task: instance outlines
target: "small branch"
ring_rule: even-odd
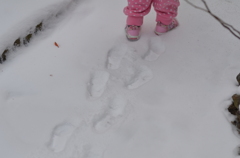
[[[232,35],[233,35],[240,40],[240,31],[236,29],[231,25],[225,22],[214,14],[212,13],[205,0],[201,0],[205,6],[205,8],[202,8],[197,6],[190,2],[188,1],[190,0],[185,0],[186,2],[195,8],[203,11],[208,13],[213,17],[225,28],[230,31]]]

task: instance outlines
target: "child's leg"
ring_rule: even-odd
[[[179,0],[153,0],[153,4],[154,8],[157,13],[156,22],[161,22],[166,25],[169,25],[172,21],[173,18],[177,16],[178,7],[180,4]]]
[[[151,6],[153,0],[128,0],[128,6],[124,8],[124,12],[127,16],[128,15],[127,21],[127,25],[132,25],[141,26],[143,23],[143,16],[144,16],[150,12]]]

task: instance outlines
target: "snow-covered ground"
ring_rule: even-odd
[[[180,26],[171,32],[158,37],[153,33],[155,14],[153,10],[145,19],[141,39],[136,42],[129,42],[125,39],[124,30],[126,16],[122,12],[123,7],[127,4],[126,0],[46,0],[38,1],[22,0],[18,2],[11,0],[1,0],[0,5],[0,18],[1,22],[0,39],[0,48],[4,49],[8,42],[21,36],[23,32],[28,30],[30,25],[56,11],[72,4],[66,11],[60,20],[53,21],[52,25],[32,41],[30,45],[21,48],[11,54],[6,62],[0,66],[0,157],[9,158],[162,158],[223,158],[237,157],[237,149],[240,143],[234,127],[230,123],[233,119],[226,109],[231,103],[231,96],[236,93],[240,93],[235,77],[240,71],[240,46],[239,41],[220,25],[217,21],[207,14],[190,6],[182,0],[178,18]],[[234,0],[207,0],[208,4],[213,12],[240,30],[240,1]],[[203,6],[200,1],[193,0],[198,6]],[[59,44],[59,48],[55,46],[54,42]]]

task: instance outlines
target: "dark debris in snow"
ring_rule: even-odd
[[[11,46],[7,48],[1,53],[0,58],[0,63],[2,63],[7,60],[7,55],[12,51],[16,50],[16,48],[23,46],[21,45],[25,45],[26,46],[29,42],[30,44],[30,42],[34,36],[35,35],[36,35],[41,31],[43,31],[43,22],[41,22],[35,26],[33,30],[32,28],[26,36],[17,38],[12,45],[13,46]]]

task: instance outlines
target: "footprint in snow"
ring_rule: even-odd
[[[83,148],[83,153],[82,158],[103,158],[103,153],[102,149],[98,150],[100,149],[95,149],[90,145],[85,145]]]
[[[61,152],[65,147],[68,141],[74,132],[77,127],[75,127],[77,126],[70,123],[64,123],[62,124],[61,124],[55,127],[52,134],[50,142],[48,146],[48,148],[55,152]]]
[[[164,53],[166,49],[165,46],[165,45],[163,41],[160,37],[154,37],[150,39],[149,42],[149,48],[147,53],[144,58],[144,59],[148,61],[152,61],[157,60],[160,55]]]
[[[112,127],[118,120],[120,120],[125,113],[125,109],[127,104],[127,100],[124,97],[120,96],[116,96],[116,97],[111,100],[110,99],[109,105],[105,112],[98,118],[94,125],[94,127],[96,131],[101,133],[106,131]]]
[[[151,69],[146,66],[139,66],[141,67],[137,68],[133,76],[130,80],[128,84],[127,83],[127,88],[130,89],[135,89],[141,86],[149,81],[153,78],[153,73]]]
[[[136,50],[134,48],[130,47],[129,46],[125,44],[120,44],[122,45],[118,45],[109,50],[108,54],[107,67],[109,69],[117,69],[121,66],[120,65],[123,58],[126,58],[130,60],[135,60],[133,56],[131,56]]]
[[[110,76],[108,72],[104,71],[95,71],[92,76],[90,82],[89,88],[89,92],[92,97],[97,98],[101,96],[106,88],[106,85],[108,81]]]

